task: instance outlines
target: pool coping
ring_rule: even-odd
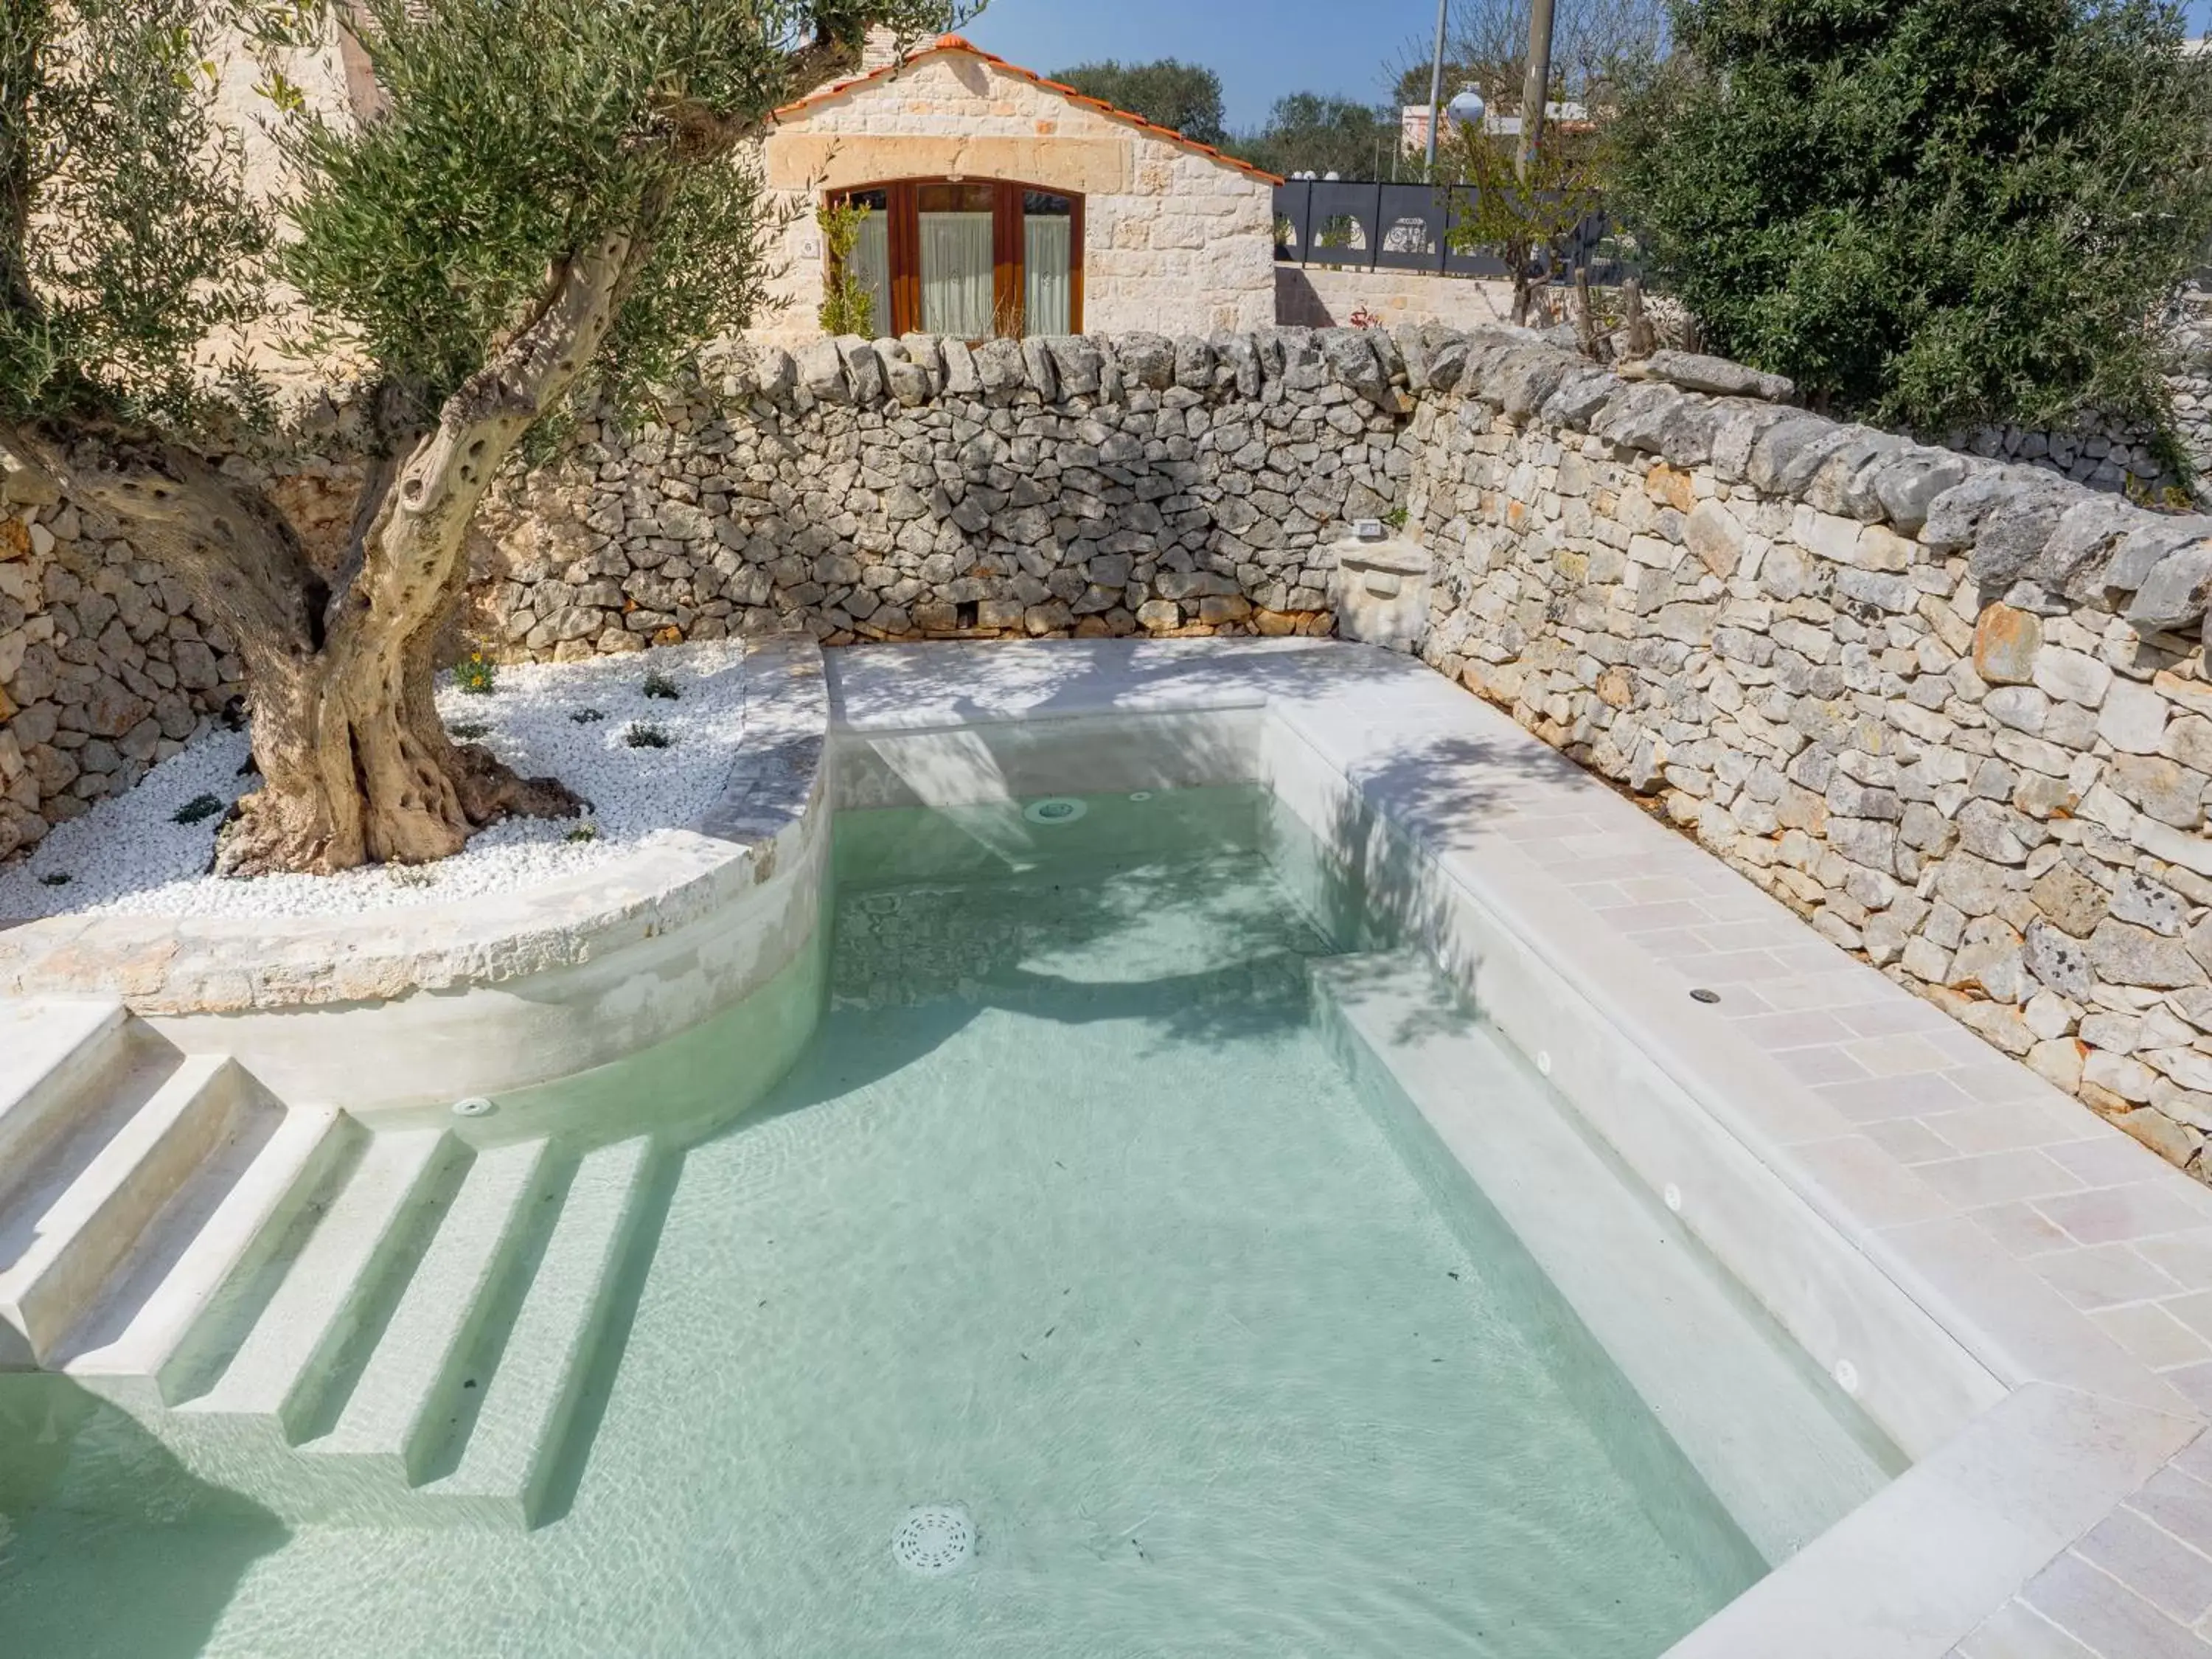
[[[1994,1658],[2019,1652],[2211,1652],[2192,1577],[2212,1583],[2212,1194],[1805,924],[1774,899],[1457,686],[1410,659],[1334,641],[1194,640],[854,647],[831,653],[829,673],[836,743],[1000,725],[1257,708],[1335,770],[1367,809],[1409,838],[1445,887],[1512,933],[1706,1110],[1712,1120],[1990,1371],[2004,1394],[1899,1479],[1671,1650],[1674,1659],[1865,1655]],[[1691,1001],[1691,987],[1718,990],[1720,1004]]]
[[[828,714],[819,648],[810,636],[777,635],[745,642],[744,736],[719,795],[691,825],[663,831],[647,845],[580,874],[513,891],[350,916],[255,918],[127,915],[61,915],[27,921],[0,932],[0,996],[119,996],[135,1013],[153,1016],[238,1015],[400,999],[420,991],[447,992],[504,984],[582,963],[699,921],[773,877],[797,827],[818,797]]]

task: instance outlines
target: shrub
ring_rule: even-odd
[[[465,742],[471,742],[484,737],[489,730],[489,725],[480,722],[457,722],[449,726],[448,732],[453,738]]]
[[[497,665],[479,651],[473,651],[455,667],[454,672],[457,687],[466,695],[490,696],[496,689]]]
[[[569,717],[574,724],[585,725],[598,722],[605,718],[602,711],[593,708],[586,707],[573,711]]]
[[[1883,422],[1936,432],[1990,421],[2050,425],[2089,404],[2123,415],[2160,418],[2166,406],[2154,316],[2212,234],[2212,80],[2200,62],[2181,58],[2182,11],[2154,0],[1867,0],[1846,7],[1793,0],[1676,0],[1674,59],[1630,98],[1622,126],[1620,198],[1650,270],[1693,312],[1711,349],[1796,380],[1815,399]]]
[[[858,243],[860,228],[872,210],[865,205],[848,203],[831,203],[819,209],[816,218],[823,236],[829,269],[818,319],[825,336],[856,335],[866,339],[875,337],[874,301],[872,291],[852,270],[851,258]]]
[[[660,671],[653,671],[647,673],[641,685],[642,695],[648,698],[674,701],[680,697],[680,690],[673,680]]]
[[[645,722],[635,722],[629,726],[625,735],[625,744],[633,748],[664,749],[672,745],[674,739],[659,726]]]
[[[599,835],[595,825],[586,823],[573,828],[567,831],[563,837],[564,842],[570,843],[587,843],[596,841]]]
[[[212,793],[202,793],[182,805],[172,816],[172,822],[184,825],[196,824],[226,811],[226,804]]]
[[[55,872],[45,875],[40,878],[41,884],[52,887],[60,887],[69,884],[73,878],[69,872]]]

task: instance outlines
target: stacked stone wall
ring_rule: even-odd
[[[1419,408],[1411,511],[1437,562],[1426,658],[1595,770],[1632,790],[1846,946],[2201,1176],[2212,1125],[2212,844],[2203,831],[2212,770],[2212,702],[2200,634],[2212,573],[2212,519],[2154,514],[2029,466],[1996,464],[1768,404],[1624,381],[1543,343],[1478,336],[1442,389],[1424,384],[1421,341],[1408,343]],[[1686,933],[1680,946],[1726,969],[1728,940]]]
[[[69,503],[51,501],[10,503],[0,510],[0,858],[41,839],[53,825],[81,815],[100,799],[127,789],[242,691],[240,666],[224,633],[197,616],[176,579],[137,556],[128,545],[104,538]]]
[[[1668,818],[1850,948],[2200,1176],[2212,1157],[2212,695],[2201,637],[2212,580],[2212,518],[2154,513],[2048,471],[1928,446],[1765,400],[1787,387],[1710,360],[1679,359],[1629,380],[1524,331],[1420,327],[990,342],[823,340],[799,351],[728,343],[644,426],[587,423],[564,461],[502,481],[480,522],[469,624],[496,656],[560,659],[750,629],[805,627],[829,643],[945,637],[1328,632],[1335,548],[1350,518],[1406,516],[1433,561],[1425,659]],[[238,663],[168,579],[63,501],[17,506],[0,526],[0,820],[17,846],[131,782],[240,691]],[[325,563],[342,540],[359,468],[315,453],[275,465],[232,459],[278,496]],[[1725,966],[1725,939],[1682,940]]]
[[[904,638],[1328,632],[1328,547],[1349,518],[1386,515],[1401,498],[1412,457],[1401,446],[1407,402],[1376,348],[1395,358],[1388,337],[1291,331],[1192,337],[1067,337],[968,347],[939,339],[822,342],[797,355],[738,346],[718,356],[660,425],[588,428],[570,461],[505,489],[487,515],[477,556],[479,635],[496,654],[557,659],[769,627],[807,627],[829,643]]]

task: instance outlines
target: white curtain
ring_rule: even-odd
[[[888,243],[888,216],[881,210],[871,211],[859,226],[857,240],[850,258],[850,270],[872,296],[872,331],[877,337],[890,334],[892,326]]]
[[[983,212],[922,213],[920,216],[922,331],[967,339],[986,338],[994,333],[994,266],[993,214]]]
[[[1033,335],[1059,335],[1072,332],[1072,219],[1065,216],[1033,216],[1025,217],[1025,332]]]

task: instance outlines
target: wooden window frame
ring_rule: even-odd
[[[887,201],[887,252],[890,262],[890,336],[920,331],[921,313],[920,260],[919,193],[922,187],[940,185],[988,185],[993,188],[994,319],[1013,318],[1017,339],[1026,328],[1024,197],[1033,191],[1056,196],[1071,203],[1070,333],[1081,333],[1084,322],[1085,199],[1083,194],[1058,187],[1002,178],[915,177],[858,184],[829,193],[830,203],[841,203],[858,195],[882,191]]]

